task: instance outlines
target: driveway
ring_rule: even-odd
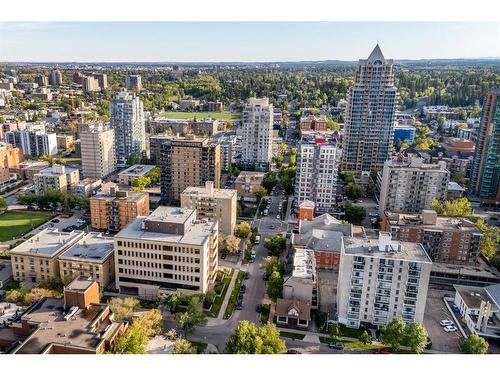
[[[442,298],[443,298],[445,294],[453,294],[453,292],[445,290],[433,289],[429,288],[428,292],[424,317],[424,325],[432,342],[432,350],[433,350],[445,353],[460,353],[460,340],[462,337],[459,331],[446,333],[440,325],[439,321],[446,319],[453,321],[453,319],[450,313],[446,307]]]

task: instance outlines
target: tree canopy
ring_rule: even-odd
[[[483,354],[487,353],[489,346],[488,342],[483,338],[476,334],[472,334],[467,337],[461,345],[461,349],[462,353],[467,354]]]
[[[280,338],[278,330],[274,324],[268,322],[263,326],[258,328],[254,323],[244,320],[239,322],[233,334],[227,340],[225,352],[231,354],[277,354],[284,353],[286,350],[285,342]]]

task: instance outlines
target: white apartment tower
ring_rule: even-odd
[[[143,107],[143,102],[132,92],[124,90],[117,94],[110,103],[110,127],[115,130],[116,158],[118,164],[125,164],[131,154],[136,154],[140,155],[144,153],[146,148],[145,135],[145,123]]]
[[[446,199],[448,185],[450,174],[446,167],[446,162],[440,161],[436,164],[425,164],[422,158],[416,157],[398,155],[398,157],[394,159],[386,161],[381,174],[379,173],[377,182],[380,186],[379,211],[380,216],[383,217],[385,211],[405,213],[420,213],[422,210],[431,208],[433,198],[440,200]]]
[[[368,172],[382,168],[383,164],[388,158],[392,151],[395,114],[397,102],[397,90],[394,84],[393,60],[385,59],[378,44],[367,59],[359,61],[355,75],[354,85],[350,87],[348,94],[342,156],[342,169],[359,172]]]
[[[300,145],[297,160],[297,168],[295,184],[295,196],[299,205],[306,200],[314,202],[316,211],[321,212],[331,212],[335,206],[336,190],[338,169],[336,144],[328,142],[321,143],[318,139],[303,141]]]
[[[422,245],[417,243],[392,241],[390,233],[380,232],[379,237],[371,239],[354,237],[344,237],[344,245],[341,252],[337,291],[337,305],[339,322],[348,326],[358,328],[361,323],[369,323],[378,326],[384,326],[395,318],[401,318],[407,322],[422,322],[423,319],[432,262]]]
[[[80,132],[81,154],[83,174],[85,178],[98,179],[104,178],[116,170],[115,134],[113,129],[98,127],[91,130]]]
[[[242,126],[242,163],[248,165],[259,165],[266,170],[272,158],[272,144],[273,122],[273,105],[269,103],[269,98],[250,98],[246,104],[243,111]]]

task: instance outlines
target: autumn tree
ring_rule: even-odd
[[[181,338],[179,338],[175,340],[174,345],[173,354],[196,354],[196,348],[192,346],[192,345],[188,340]]]
[[[139,300],[133,297],[119,298],[113,297],[109,302],[110,309],[114,314],[115,319],[119,321],[124,320],[131,321],[135,311],[140,304]]]
[[[248,222],[244,221],[239,224],[235,226],[234,231],[235,236],[242,238],[247,238],[251,230],[250,224]]]

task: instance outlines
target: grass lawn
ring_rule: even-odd
[[[268,322],[270,313],[270,305],[268,304],[263,304],[262,307],[261,315],[260,316],[260,320],[262,324],[266,324]]]
[[[197,119],[210,118],[228,121],[237,119],[241,118],[241,114],[237,113],[223,112],[191,112],[171,111],[167,111],[169,112],[164,112],[160,115],[164,118],[175,119],[193,119],[195,116]]]
[[[235,307],[239,293],[241,285],[242,285],[244,279],[245,273],[244,271],[239,271],[238,274],[237,279],[235,283],[234,288],[232,292],[225,311],[224,315],[224,319],[228,319],[231,317]]]
[[[340,324],[340,332],[341,336],[347,337],[358,338],[362,335],[365,330],[366,329],[360,329],[348,327],[342,324]]]
[[[51,219],[53,215],[45,213],[14,211],[8,211],[0,215],[0,242],[6,241],[18,238]]]
[[[305,338],[305,334],[301,334],[290,332],[280,331],[280,336],[285,337],[292,339],[298,340],[302,340]]]
[[[220,309],[225,297],[231,280],[234,273],[234,269],[230,269],[232,270],[228,273],[224,273],[224,276],[222,280],[222,293],[220,293],[220,296],[216,296],[212,304],[210,311],[207,312],[207,316],[216,318],[218,315],[220,311]]]
[[[352,342],[348,341],[341,340],[342,344],[343,342],[346,349],[347,348],[362,350],[373,350],[382,349],[384,346],[380,344],[374,344],[370,343],[368,344],[364,344],[359,341]],[[328,337],[320,336],[319,339],[321,343],[328,344],[333,341]]]
[[[203,342],[198,342],[189,340],[192,346],[196,348],[197,354],[202,354],[205,350],[206,349],[208,344]]]

